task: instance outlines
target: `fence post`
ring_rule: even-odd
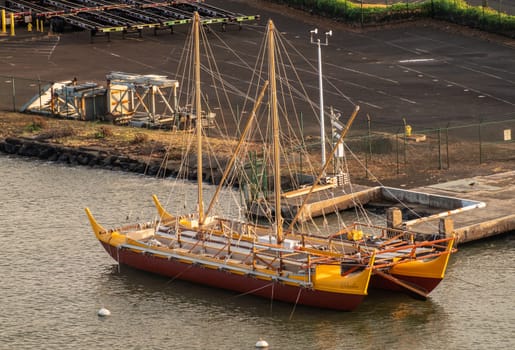
[[[404,135],[404,147],[403,151],[404,161],[404,168],[406,171],[407,165],[407,137],[405,132]]]
[[[362,26],[363,28],[364,20],[363,0],[361,0],[361,16],[360,20],[361,24],[361,28]]]
[[[69,103],[68,98],[68,90],[65,86],[65,96],[66,112],[66,118],[70,117],[69,116],[69,112],[68,103]]]
[[[446,137],[446,154],[447,168],[445,169],[449,169],[450,168],[449,153],[449,146],[448,133],[449,123],[448,123],[445,131]]]
[[[365,146],[365,150],[364,154],[365,158],[365,178],[368,178],[368,155],[366,149],[366,144]],[[364,140],[365,142],[365,143],[369,141],[365,140],[368,138],[366,136]]]
[[[371,137],[371,119],[369,115],[367,113],[367,122],[368,144],[368,148],[370,159],[371,159],[372,154]]]
[[[14,76],[11,77],[12,89],[12,96],[13,108],[13,112],[16,112],[16,93],[15,84],[15,80]]]
[[[368,145],[367,149],[368,151],[368,155],[366,151],[365,154],[365,168],[366,173],[364,177],[369,178],[368,164],[368,158],[369,156],[371,161],[372,152],[371,141],[371,119],[368,113],[367,116],[367,132],[368,136],[367,141]]]
[[[39,108],[41,112],[42,109],[42,104],[41,93],[42,95],[41,86],[41,80],[38,76],[38,90],[39,104]]]
[[[399,129],[396,135],[396,153],[397,171],[397,175],[401,174],[400,173],[399,156]]]
[[[482,164],[482,143],[481,126],[481,120],[480,118],[478,125],[478,131],[479,149],[479,164]]]
[[[442,166],[441,149],[441,130],[442,129],[438,128],[438,165],[439,163],[438,169],[441,170],[442,170]]]

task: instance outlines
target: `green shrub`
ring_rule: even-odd
[[[106,126],[102,126],[100,127],[99,127],[94,137],[100,139],[113,136],[114,133],[113,132],[112,128]]]
[[[34,117],[31,123],[25,127],[25,130],[28,132],[37,132],[48,127],[48,125],[47,121],[40,117]]]

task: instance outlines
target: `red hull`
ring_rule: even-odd
[[[415,286],[427,292],[428,293],[435,289],[442,280],[443,279],[437,278],[428,278],[407,276],[392,274],[392,276],[402,281]],[[378,275],[372,274],[370,281],[370,287],[372,288],[389,290],[396,291],[404,291],[405,289],[401,286],[386,279]]]
[[[154,255],[138,253],[128,249],[121,249],[102,243],[107,252],[118,262],[140,270],[196,283],[243,293],[251,294],[267,298],[295,304],[299,304],[314,307],[346,311],[351,311],[357,308],[364,299],[364,295],[356,295],[326,292],[286,285],[276,281],[261,280],[249,275],[239,275],[218,269],[211,269],[198,265],[186,263],[173,259],[160,258]]]

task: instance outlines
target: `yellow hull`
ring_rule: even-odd
[[[151,240],[161,238],[155,232],[155,228],[140,228],[136,225],[119,230],[107,230],[96,221],[87,207],[86,212],[96,237],[113,258],[119,262],[139,269],[163,275],[236,291],[264,296],[269,298],[311,306],[341,310],[354,310],[366,296],[372,272],[371,264],[357,268],[354,272],[346,274],[342,273],[341,266],[334,261],[327,263],[303,264],[296,262],[303,271],[297,273],[290,270],[277,270],[272,263],[265,261],[266,256],[255,253],[256,258],[250,262],[243,259],[221,259],[221,255],[209,254],[210,248],[207,244],[202,253],[175,247],[150,245]],[[265,246],[266,250],[273,249],[282,250],[281,246],[254,243],[250,248],[232,248],[235,256],[238,249],[245,251],[250,255]],[[287,254],[283,252],[284,258],[281,262],[287,266],[289,262]],[[299,251],[295,254],[302,254],[308,257],[304,261],[310,261],[311,254]],[[197,232],[187,228],[184,232]],[[205,244],[205,241],[198,241],[198,245]]]

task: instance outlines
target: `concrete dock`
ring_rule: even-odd
[[[312,218],[351,208],[357,205],[386,208],[386,221],[390,227],[428,234],[441,233],[457,235],[457,243],[469,242],[508,232],[515,231],[515,171],[485,176],[479,176],[411,189],[404,189],[381,186],[371,187],[356,185],[348,185],[320,189],[309,198],[298,221],[305,221]],[[299,210],[305,196],[301,191],[292,191],[292,196],[283,196],[283,217],[290,218]],[[254,206],[253,215],[266,216]]]
[[[485,205],[471,210],[454,212],[447,215],[443,212],[438,216],[413,220],[404,223],[407,228],[421,232],[434,232],[435,227],[439,227],[440,220],[444,217],[452,219],[455,234],[459,243],[468,242],[508,232],[515,231],[515,171],[511,171],[492,175],[475,177],[438,184],[418,188],[414,191],[440,196],[457,197],[484,203]]]

